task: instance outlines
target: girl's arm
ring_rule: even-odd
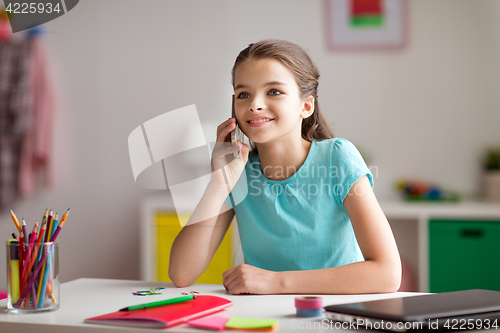
[[[169,277],[177,287],[183,287],[191,285],[205,271],[222,240],[234,216],[234,211],[227,206],[224,202],[228,194],[233,188],[243,171],[248,158],[249,146],[239,143],[237,148],[230,145],[230,133],[235,127],[235,119],[229,119],[217,127],[217,141],[212,156],[212,169],[211,180],[203,196],[186,225],[177,236],[172,246],[169,267]],[[228,163],[227,156],[237,151],[241,151],[239,156]]]
[[[224,286],[233,293],[253,293],[274,294],[279,293],[302,294],[345,294],[394,292],[398,290],[401,280],[401,264],[398,250],[389,224],[376,199],[367,177],[365,176],[359,179],[350,190],[344,201],[344,206],[351,220],[357,240],[364,257],[365,261],[332,268],[313,270],[276,272],[264,270],[248,265],[242,265],[235,267],[224,273]]]
[[[208,214],[216,216],[200,222],[189,224],[189,221],[177,236],[172,246],[170,258],[169,271],[169,276],[173,283],[178,287],[185,287],[191,285],[205,271],[229,227],[234,215],[234,210],[230,209],[220,214]],[[205,214],[213,207],[219,207],[223,206],[228,208],[224,201],[228,192],[217,189],[213,184],[209,184],[199,204],[190,219],[196,221],[196,216],[202,212]]]

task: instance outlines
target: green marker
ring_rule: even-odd
[[[156,307],[173,304],[180,303],[192,300],[197,296],[195,295],[190,295],[188,296],[184,296],[165,300],[148,303],[137,305],[127,307],[119,310],[120,311],[133,311]]]

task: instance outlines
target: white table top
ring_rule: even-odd
[[[182,292],[198,291],[202,294],[218,296],[233,301],[233,306],[210,316],[261,318],[279,319],[279,325],[275,332],[298,331],[297,327],[306,327],[307,322],[321,321],[327,317],[307,318],[297,318],[295,314],[294,299],[297,295],[231,295],[226,292],[222,285],[204,284],[196,284],[186,288],[176,288],[172,283],[82,278],[61,285],[60,309],[56,311],[34,314],[25,314],[21,315],[7,313],[6,300],[0,301],[0,332],[72,333],[109,332],[153,332],[155,329],[143,329],[95,325],[83,323],[83,319],[116,311],[126,306],[182,296]],[[322,295],[324,306],[334,304],[407,296],[418,295],[418,293],[393,293],[389,294],[343,295]],[[133,291],[146,290],[152,287],[165,287],[161,295],[147,296],[132,296]],[[169,332],[207,332],[207,331],[190,327],[186,324],[181,324],[165,330]],[[303,330],[311,332],[311,328]]]

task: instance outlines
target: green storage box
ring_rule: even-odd
[[[483,289],[500,290],[500,221],[441,220],[429,220],[429,230],[430,292],[445,292],[478,288]]]

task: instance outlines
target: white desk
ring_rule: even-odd
[[[294,299],[297,295],[273,295],[269,296],[249,295],[228,295],[222,285],[197,284],[187,288],[177,288],[171,283],[97,279],[88,279],[84,278],[61,284],[61,306],[59,310],[45,313],[17,315],[7,313],[6,300],[0,301],[0,332],[14,332],[25,333],[30,332],[43,333],[138,332],[153,332],[158,331],[153,329],[142,329],[95,325],[82,323],[85,318],[96,316],[115,311],[126,306],[181,296],[182,292],[198,291],[202,294],[218,296],[231,300],[234,304],[229,308],[211,315],[217,315],[229,318],[233,316],[256,318],[266,318],[279,319],[279,326],[275,332],[301,331],[297,327],[306,327],[307,322],[320,322],[327,317],[309,318],[297,318],[295,314]],[[390,294],[344,295],[322,295],[324,305],[416,295],[418,293],[394,293]],[[151,296],[135,296],[131,293],[138,290],[146,290],[152,287],[165,287],[161,295]],[[165,330],[165,332],[209,332],[201,329],[192,328],[185,323]],[[303,331],[323,332],[309,328]],[[333,331],[329,328],[323,331]]]

